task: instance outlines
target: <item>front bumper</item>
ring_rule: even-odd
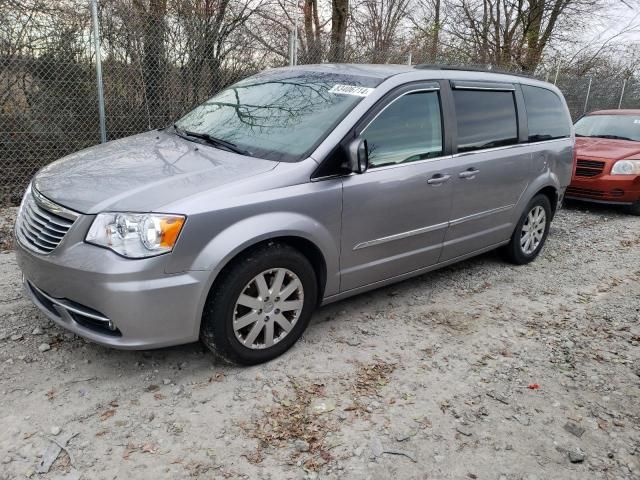
[[[25,248],[16,241],[16,259],[23,273],[28,295],[44,314],[60,326],[94,342],[112,347],[126,349],[140,349],[155,348],[192,342],[198,339],[202,308],[205,300],[209,271],[195,271],[167,275],[164,271],[167,255],[141,260],[125,259],[108,250],[90,245],[76,239],[65,238],[62,245],[49,255],[40,255]],[[79,229],[73,229],[68,233],[72,237]]]
[[[632,204],[640,200],[640,176],[602,175],[595,178],[586,178],[574,177],[565,194],[565,198],[573,199],[586,200],[601,203],[628,205]]]

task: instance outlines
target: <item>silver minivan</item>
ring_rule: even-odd
[[[574,162],[574,136],[569,112],[560,91],[550,84],[519,76],[423,66],[328,65],[271,69],[228,87],[167,128],[95,146],[59,160],[38,172],[24,196],[16,224],[17,257],[30,298],[52,321],[94,342],[119,348],[144,349],[202,340],[214,353],[229,361],[249,365],[272,359],[289,349],[303,333],[315,307],[432,270],[501,247],[507,259],[517,264],[529,263],[540,253],[549,231],[549,225],[571,179]]]

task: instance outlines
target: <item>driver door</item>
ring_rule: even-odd
[[[439,88],[437,82],[405,89],[389,100],[361,131],[360,136],[367,140],[369,148],[369,168],[365,173],[351,175],[343,179],[343,205],[341,251],[341,291],[346,291],[395,277],[437,263],[439,259],[448,224],[452,197],[452,158],[445,153]]]

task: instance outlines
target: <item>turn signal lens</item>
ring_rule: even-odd
[[[177,240],[179,234],[181,230],[184,223],[184,217],[175,217],[171,219],[165,219],[161,220],[160,225],[160,229],[162,233],[162,237],[160,245],[163,247],[173,247]]]

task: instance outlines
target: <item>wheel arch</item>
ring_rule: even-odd
[[[216,282],[223,276],[225,271],[232,267],[237,260],[250,252],[269,244],[278,243],[287,245],[295,249],[303,255],[311,264],[314,270],[318,284],[318,305],[321,303],[326,286],[327,274],[327,266],[325,258],[319,247],[313,242],[305,237],[294,235],[280,235],[253,242],[227,259],[226,263],[220,268],[212,282],[209,291],[215,288]]]
[[[534,194],[532,198],[540,194],[547,196],[551,205],[552,213],[552,220],[555,215],[557,211],[558,207],[559,195],[558,189],[554,186],[548,185],[538,190],[535,194]]]
[[[235,260],[249,251],[271,242],[282,242],[301,252],[312,263],[318,282],[318,302],[321,302],[325,295],[335,294],[339,289],[339,245],[336,241],[336,234],[308,216],[291,212],[269,212],[244,219],[229,226],[217,234],[203,249],[193,263],[193,268],[210,272],[209,279],[203,287],[199,305],[200,314],[195,326],[199,332],[202,317],[208,297],[222,273],[232,265]]]

